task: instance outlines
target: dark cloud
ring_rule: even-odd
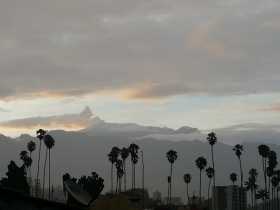
[[[26,1],[11,0],[4,3],[0,9],[0,100],[13,100],[19,98],[79,96],[105,90],[114,90],[133,89],[136,85],[148,82],[156,85],[152,87],[135,91],[131,98],[166,97],[179,94],[199,93],[223,95],[275,92],[280,90],[278,83],[280,76],[278,68],[280,41],[279,33],[280,3],[275,0],[262,1],[258,0],[241,1],[237,0],[225,1],[216,0],[207,2],[199,0],[174,1],[158,0],[147,1],[121,0],[117,2],[112,0],[96,1],[88,1],[62,0],[58,2],[28,0]]]

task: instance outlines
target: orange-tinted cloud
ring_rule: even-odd
[[[257,110],[259,111],[274,112],[280,112],[280,103],[276,103],[278,104],[274,104],[269,107],[261,108]]]

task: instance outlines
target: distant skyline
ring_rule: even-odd
[[[0,117],[1,124],[11,120],[80,113],[86,106],[90,107],[94,114],[109,122],[132,122],[145,125],[164,126],[175,128],[187,125],[205,130],[246,123],[280,124],[280,75],[279,64],[280,42],[280,2],[276,0],[233,0],[227,1],[215,0],[206,2],[201,0],[145,0],[93,1],[85,0],[80,1],[72,0],[48,1],[29,0],[23,1],[2,1],[0,12]],[[16,127],[0,127],[0,133],[12,136],[21,132]],[[83,127],[78,121],[59,126],[62,130]],[[36,127],[27,125],[24,129],[32,133]],[[56,122],[50,122],[54,128]]]

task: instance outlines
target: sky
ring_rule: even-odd
[[[280,2],[276,0],[159,0],[52,0],[48,1],[38,0],[1,0],[0,18],[0,133],[7,135],[17,135],[22,132],[33,133],[35,129],[42,126],[48,129],[58,128],[72,130],[83,128],[86,124],[81,112],[88,105],[92,110],[94,115],[111,122],[134,122],[146,125],[166,126],[176,128],[186,125],[204,129],[211,129],[252,122],[270,124],[280,124],[280,72],[279,68],[280,48]]]

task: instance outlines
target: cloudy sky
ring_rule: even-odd
[[[174,128],[184,125],[194,126],[203,129],[209,129],[251,122],[271,124],[280,124],[280,71],[279,67],[280,57],[280,4],[279,0],[153,0],[39,0],[1,0],[0,15],[0,104],[0,133],[9,134],[35,130],[30,120],[44,119],[46,127],[56,126],[71,129],[83,127],[85,120],[79,118],[79,113],[88,105],[95,114],[108,121],[121,122],[135,122],[148,125],[168,126]],[[18,126],[16,119],[29,122],[24,126]],[[62,121],[61,117],[70,116],[70,120]]]

